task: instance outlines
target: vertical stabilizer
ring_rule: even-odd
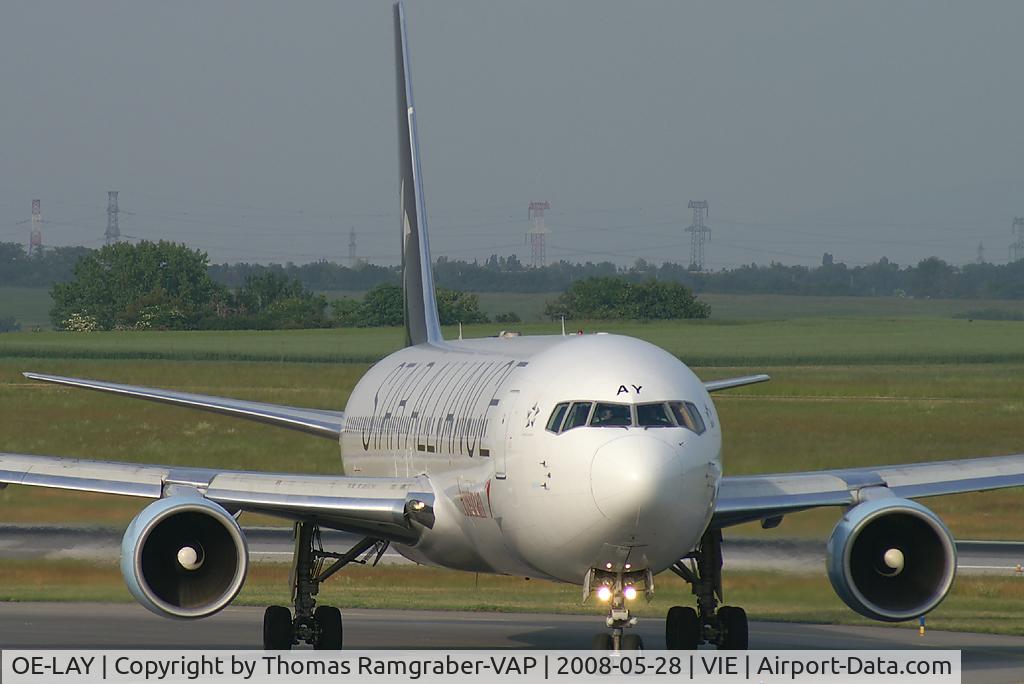
[[[404,313],[407,345],[442,342],[432,274],[413,97],[404,7],[401,2],[394,5],[395,29],[397,97],[399,133],[400,193],[401,212]]]

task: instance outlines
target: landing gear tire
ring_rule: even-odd
[[[343,641],[342,615],[338,608],[329,606],[320,606],[315,609],[313,617],[318,629],[318,637],[313,647],[317,650],[341,650]]]
[[[744,650],[748,648],[749,640],[748,622],[746,614],[742,608],[730,606],[723,606],[718,611],[718,621],[723,634],[718,648],[725,650]]]
[[[289,650],[294,644],[305,643],[319,650],[341,650],[343,641],[342,616],[338,608],[316,605],[316,597],[323,582],[350,563],[377,565],[389,542],[370,537],[364,538],[343,554],[324,551],[318,524],[308,521],[299,521],[295,527],[296,544],[292,570],[292,594],[294,613],[281,606],[272,606],[267,609],[264,619],[264,648],[270,650]]]
[[[293,643],[293,626],[291,614],[288,608],[280,606],[271,606],[266,609],[263,624],[263,646],[265,650],[291,650]]]
[[[606,651],[612,650],[613,646],[613,640],[611,635],[606,633],[598,633],[592,639],[591,646],[591,650]]]
[[[636,634],[622,635],[620,651],[643,651],[643,642],[641,637]]]
[[[699,644],[701,633],[701,626],[696,611],[690,607],[675,606],[669,609],[665,622],[666,646],[667,650],[695,650]]]
[[[689,554],[672,565],[670,569],[690,585],[697,600],[698,643],[710,643],[722,650],[743,650],[748,648],[749,641],[748,622],[745,610],[734,606],[717,606],[723,600],[722,579],[722,536],[720,528],[707,529],[697,547]],[[673,608],[666,619],[666,642],[671,650],[678,637],[682,633],[675,631],[684,620],[690,626],[692,618],[688,615],[684,618],[680,608]],[[694,648],[690,644],[691,634],[687,625],[686,630],[686,648]]]

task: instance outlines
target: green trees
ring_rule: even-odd
[[[544,293],[566,291],[573,283],[591,278],[616,277],[638,285],[648,281],[675,282],[699,293],[841,296],[906,296],[944,298],[1024,299],[1024,260],[1003,264],[969,264],[958,266],[933,257],[903,268],[884,257],[874,264],[849,266],[830,253],[824,253],[819,266],[787,265],[781,263],[751,264],[710,272],[692,271],[685,266],[669,262],[654,264],[639,258],[631,267],[620,267],[611,262],[577,263],[562,261],[537,268],[524,266],[515,256],[489,258],[479,262],[438,258],[434,265],[435,284],[455,291]],[[360,263],[350,268],[322,260],[307,264],[235,264],[207,265],[206,270],[212,280],[233,292],[244,288],[251,278],[271,273],[315,291],[347,290],[365,291],[382,284],[400,284],[400,267]],[[47,286],[72,279],[73,264],[81,257],[96,254],[83,246],[50,248],[29,257],[20,243],[0,242],[0,286]]]
[[[71,330],[153,329],[265,329],[322,327],[328,324],[325,317],[326,299],[307,290],[298,281],[272,271],[248,276],[243,286],[232,293],[207,275],[207,253],[166,241],[156,243],[144,241],[137,244],[118,243],[84,255],[75,266],[73,281],[55,284],[51,291],[54,304],[49,316],[57,328]]]
[[[347,298],[335,301],[333,306],[335,322],[340,326],[351,327],[401,326],[404,320],[402,287],[396,285],[384,284],[369,290],[361,303]],[[479,301],[476,295],[438,287],[436,295],[441,325],[480,323],[488,322],[488,317],[479,309]]]
[[[690,290],[678,283],[650,281],[633,284],[622,278],[598,277],[575,282],[565,293],[549,303],[545,310],[545,315],[552,318],[563,316],[568,318],[601,320],[606,319],[657,320],[691,318],[709,318],[710,307],[696,299]]]
[[[353,266],[345,266],[324,260],[299,265],[289,262],[285,264],[269,264],[235,263],[211,264],[208,268],[208,272],[215,281],[230,287],[241,287],[249,276],[261,274],[266,271],[272,271],[292,279],[297,279],[310,289],[315,291],[342,290],[365,291],[384,283],[398,283],[400,279],[400,268],[393,266],[384,266],[371,264],[361,261]]]
[[[368,291],[361,303],[347,298],[334,302],[335,323],[343,327],[361,327],[402,326],[404,320],[402,288],[398,285],[382,284]]]
[[[446,325],[481,323],[489,322],[488,316],[481,311],[477,295],[445,288],[437,288],[436,293],[440,323]]]
[[[315,294],[305,288],[299,281],[272,271],[266,271],[261,273],[247,276],[244,285],[236,291],[232,299],[233,306],[228,317],[232,327],[250,329],[289,329],[329,327],[330,323],[325,314],[328,300],[322,295]]]
[[[118,328],[167,328],[184,329],[195,328],[204,319],[213,317],[218,306],[227,301],[226,291],[210,279],[206,272],[207,255],[203,252],[165,241],[155,243],[143,241],[137,244],[121,243],[106,246],[81,258],[74,267],[74,280],[54,285],[51,292],[54,303],[50,316],[56,328],[66,328],[73,315],[94,320],[96,329],[107,330]]]
[[[279,269],[266,269],[247,272],[242,285],[233,291],[209,277],[206,253],[173,242],[141,242],[137,244],[118,243],[84,255],[75,266],[73,280],[55,285],[51,292],[54,303],[50,316],[57,329],[80,331],[124,329],[270,329],[329,327],[332,323],[345,326],[399,326],[403,324],[403,295],[399,285],[382,284],[370,290],[361,302],[343,298],[333,303],[333,322],[326,314],[328,301]],[[437,293],[441,324],[487,322],[476,295],[440,288]]]
[[[371,289],[361,302],[343,298],[333,303],[333,321],[326,317],[327,299],[308,290],[299,281],[276,270],[264,270],[247,274],[243,285],[233,292],[212,280],[207,272],[207,254],[172,242],[143,242],[134,245],[120,242],[83,256],[74,269],[74,280],[53,286],[51,318],[57,328],[78,331],[124,329],[266,329],[327,327],[332,324],[353,327],[398,326],[403,325],[403,292],[399,285],[383,284]],[[548,305],[547,316],[598,319],[654,319],[707,318],[710,309],[681,284],[652,280],[633,284],[622,278],[596,277],[575,282],[566,293]],[[489,322],[476,295],[438,287],[437,298],[440,322],[445,325]]]
[[[44,251],[36,253],[30,256],[26,253],[23,244],[0,241],[0,286],[10,285],[28,287],[50,286],[54,283],[69,280],[72,276],[73,268],[78,259],[93,250],[83,247],[49,247]]]

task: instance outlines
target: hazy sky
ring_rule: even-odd
[[[710,202],[708,265],[713,268],[753,262],[818,263],[824,250],[853,265],[886,256],[904,265],[933,254],[959,264],[974,260],[981,240],[992,263],[1006,262],[1012,217],[1024,215],[1024,2],[669,2],[433,0],[408,4],[411,51],[434,257],[483,258],[492,253],[529,255],[524,242],[528,201],[550,200],[548,259],[688,261],[691,198]],[[183,2],[5,0],[0,15],[0,241],[27,241],[32,198],[42,199],[45,243],[99,245],[106,225],[106,190],[120,190],[121,232],[134,238],[173,239],[208,251],[214,261],[345,260],[351,228],[356,229],[359,255],[380,264],[398,261],[396,138],[391,10],[389,1]]]

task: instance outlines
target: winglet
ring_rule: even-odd
[[[435,344],[443,342],[440,326],[431,266],[427,226],[412,88],[408,45],[404,6],[399,2],[394,5],[399,148],[404,314],[407,346],[426,343]]]

